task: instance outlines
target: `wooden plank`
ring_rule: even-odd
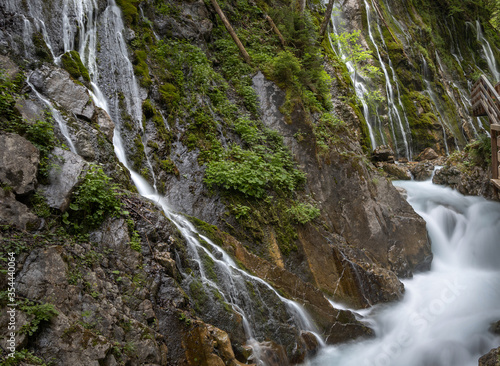
[[[500,160],[499,158],[497,140],[498,131],[491,129],[491,140],[492,162],[492,171],[491,169],[493,179],[497,179],[499,178],[498,171],[499,173],[498,165]]]
[[[500,131],[500,124],[491,124],[490,127],[492,131]]]
[[[492,179],[490,180],[493,185],[498,189],[500,189],[500,179]]]

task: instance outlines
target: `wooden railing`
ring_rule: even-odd
[[[490,123],[491,142],[492,152],[492,183],[500,190],[500,183],[499,174],[500,168],[499,164],[500,160],[500,89],[500,83],[494,87],[484,75],[482,75],[473,86],[471,93],[472,115],[476,117],[483,116],[488,116]]]

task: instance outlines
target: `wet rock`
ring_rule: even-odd
[[[391,177],[393,177],[399,180],[411,180],[411,174],[409,170],[405,166],[392,164],[388,163],[382,163],[382,169]]]
[[[82,172],[84,172],[86,165],[85,161],[79,156],[70,151],[59,148],[55,148],[51,156],[50,161],[51,169],[49,173],[49,185],[42,188],[42,192],[49,206],[57,209],[63,212],[66,211],[69,206],[71,195],[76,187],[81,181],[83,177]]]
[[[434,160],[440,157],[439,156],[432,148],[428,147],[417,156],[416,161],[433,160]]]
[[[372,159],[375,161],[394,163],[394,151],[388,146],[378,146],[372,153]]]
[[[16,200],[14,194],[7,190],[0,188],[0,222],[14,226],[21,230],[29,230],[29,231],[38,229],[41,225],[41,220],[29,210],[27,206]]]
[[[15,193],[21,195],[29,193],[33,191],[37,182],[36,178],[40,156],[37,148],[30,142],[21,136],[14,134],[0,134],[0,182],[12,188]]]
[[[442,185],[454,186],[459,184],[461,179],[461,173],[456,167],[452,166],[448,166],[443,168],[436,172],[435,176],[433,178],[433,183],[437,184]]]
[[[320,347],[317,337],[313,334],[309,332],[305,331],[303,331],[302,333],[301,331],[301,336],[306,346],[307,353],[307,357],[311,357],[315,355],[318,351]]]
[[[62,69],[48,66],[44,66],[38,69],[31,75],[30,80],[37,90],[57,103],[70,112],[74,113],[78,117],[90,122],[95,112],[95,106],[90,97],[89,93],[85,87],[74,82],[71,78],[68,72]]]
[[[485,355],[480,358],[478,362],[478,366],[500,366],[500,346],[499,348],[493,349]]]
[[[434,165],[431,163],[426,162],[422,162],[422,163],[413,164],[410,166],[410,170],[415,180],[420,181],[424,181],[430,179],[434,170]]]

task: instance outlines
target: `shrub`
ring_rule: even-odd
[[[173,84],[169,83],[164,83],[166,84],[161,85],[159,89],[160,94],[163,102],[169,107],[171,108],[173,106],[180,100],[180,96],[177,89]]]
[[[294,54],[289,51],[282,51],[273,59],[272,64],[272,75],[278,82],[286,84],[292,84],[295,78],[301,70],[301,62]]]
[[[39,328],[40,323],[48,321],[59,313],[52,304],[44,303],[46,304],[35,304],[29,301],[20,306],[20,309],[24,312],[29,316],[33,316],[34,318],[20,328],[20,333],[26,333],[30,336],[37,332]]]
[[[111,215],[117,215],[121,213],[121,203],[116,185],[111,184],[111,179],[103,172],[102,168],[96,165],[91,165],[82,183],[73,194],[73,201],[70,205],[71,216],[75,229],[89,230],[97,227],[103,222],[105,218]],[[68,213],[64,218],[68,225]]]
[[[310,221],[316,218],[320,215],[320,210],[312,205],[307,203],[297,203],[290,207],[287,211],[295,222],[301,224],[305,224]]]

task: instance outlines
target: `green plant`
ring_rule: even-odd
[[[42,359],[36,356],[31,352],[26,349],[24,349],[14,352],[13,357],[8,357],[1,360],[1,366],[15,366],[23,364],[35,365],[40,366],[49,366]]]
[[[37,332],[41,323],[46,322],[53,318],[55,316],[59,314],[53,305],[48,303],[42,304],[36,304],[30,301],[27,301],[20,306],[20,310],[26,313],[27,315],[33,317],[30,321],[21,327],[20,332],[28,334],[30,336]]]
[[[111,183],[111,179],[105,174],[100,166],[92,164],[89,169],[82,183],[72,195],[72,202],[70,205],[71,216],[67,212],[63,217],[64,223],[69,225],[71,220],[75,229],[82,229],[85,231],[92,229],[100,225],[106,217],[113,215],[118,216],[121,212],[121,203],[117,189],[117,186]]]
[[[316,218],[320,215],[320,210],[312,205],[308,203],[296,203],[291,207],[287,211],[291,216],[294,221],[300,224],[305,224],[310,221]]]

